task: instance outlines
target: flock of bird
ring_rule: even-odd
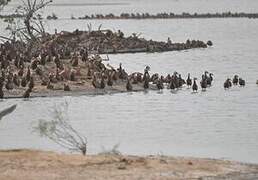
[[[150,77],[149,72],[150,67],[148,66],[144,69],[144,73],[142,77],[141,74],[137,73],[136,77],[134,72],[131,76],[130,74],[129,76],[126,87],[128,91],[132,90],[132,86],[131,83],[136,84],[139,82],[143,82],[143,85],[144,89],[148,89],[150,83],[151,83],[157,86],[155,87],[160,90],[160,89],[164,89],[165,85],[166,85],[168,89],[174,90],[177,89],[181,89],[185,84],[188,88],[192,88],[193,92],[197,92],[200,85],[201,90],[204,91],[209,87],[211,87],[214,79],[213,77],[213,73],[210,73],[207,71],[204,72],[201,78],[200,84],[198,86],[197,77],[191,78],[191,76],[189,72],[187,78],[185,81],[182,77],[178,72],[174,72],[173,75],[168,74],[166,77],[162,76],[158,77],[160,76],[158,74],[154,74]],[[245,80],[244,80],[237,75],[235,75],[232,80],[229,77],[224,83],[224,89],[229,89],[232,85],[232,81],[234,85],[246,86],[245,85]],[[120,70],[121,68],[121,63],[120,65]],[[258,80],[257,83],[258,85]]]
[[[36,85],[44,86],[48,89],[54,90],[55,84],[59,83],[63,84],[63,91],[72,91],[71,82],[75,82],[82,79],[88,79],[85,81],[91,83],[94,88],[99,89],[104,89],[108,86],[111,87],[115,85],[123,87],[128,91],[133,91],[136,85],[142,89],[156,89],[160,90],[166,88],[173,90],[181,89],[185,84],[189,89],[192,88],[193,92],[197,92],[199,87],[204,91],[209,87],[211,87],[214,79],[213,73],[206,71],[202,74],[200,82],[197,82],[197,78],[192,78],[189,72],[186,80],[182,78],[181,74],[175,72],[171,75],[162,76],[157,73],[150,75],[150,67],[146,66],[143,73],[137,72],[130,74],[126,72],[121,63],[117,69],[109,65],[104,65],[100,56],[97,55],[93,56],[89,56],[87,50],[82,50],[72,53],[69,60],[62,58],[61,54],[55,51],[51,55],[50,51],[42,51],[36,57],[32,57],[29,61],[25,55],[14,50],[9,50],[11,45],[2,45],[0,48],[0,98],[4,98],[4,88],[8,91],[21,87],[26,89],[21,97],[28,98]],[[245,86],[245,81],[237,75],[235,75],[232,80],[227,78],[223,86],[225,89],[229,89],[233,85]],[[51,61],[54,66],[55,73],[47,71],[45,71]],[[80,68],[85,68],[86,73],[84,74],[80,72]]]

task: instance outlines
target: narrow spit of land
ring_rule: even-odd
[[[254,164],[246,164],[237,162],[222,160],[195,158],[159,156],[150,156],[142,157],[126,155],[91,155],[87,156],[77,155],[58,154],[53,152],[49,152],[32,150],[8,150],[4,151],[0,151],[0,179],[3,180],[9,179],[16,180],[20,179],[33,180],[31,179],[44,180],[46,179],[51,180],[63,180],[70,179],[82,180],[87,179],[106,180],[110,179],[115,180],[121,179],[126,180],[130,180],[143,179],[141,180],[158,179],[162,180],[168,179],[172,180],[187,179],[211,180],[226,179],[231,179],[238,180],[242,179],[249,180],[253,180],[258,178],[258,165]]]

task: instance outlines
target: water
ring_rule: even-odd
[[[53,32],[55,28],[67,30],[81,29],[86,30],[86,24],[91,23],[96,29],[100,23],[105,28],[120,29],[129,35],[133,32],[140,32],[144,38],[158,40],[166,40],[168,36],[174,41],[180,42],[189,39],[212,40],[214,44],[212,48],[173,52],[148,54],[144,53],[134,54],[110,55],[110,64],[117,66],[121,62],[128,72],[142,71],[146,65],[150,65],[152,73],[172,73],[177,70],[185,77],[189,72],[199,80],[202,73],[206,70],[213,72],[215,76],[214,85],[205,92],[200,91],[196,94],[192,94],[190,89],[184,88],[180,91],[172,93],[167,89],[160,93],[155,91],[149,92],[127,93],[99,96],[66,97],[48,98],[36,98],[26,101],[19,99],[4,100],[0,102],[1,109],[15,103],[19,104],[17,110],[12,114],[3,119],[0,125],[0,148],[28,148],[63,151],[60,147],[32,132],[32,126],[36,124],[37,120],[51,118],[49,111],[54,105],[66,101],[70,104],[69,113],[72,125],[88,137],[89,153],[94,154],[102,151],[102,145],[107,149],[120,142],[119,150],[123,153],[140,155],[155,154],[189,156],[219,158],[258,163],[258,87],[255,83],[258,78],[258,45],[258,20],[252,19],[188,19],[174,20],[134,20],[86,21],[80,20],[72,21],[68,20],[48,21],[48,30]],[[247,81],[246,88],[234,87],[228,91],[223,90],[223,82],[227,77],[231,77],[237,73]],[[249,4],[244,5],[246,1],[235,1],[230,8],[237,8],[242,10],[253,11],[258,10],[256,1],[248,1]],[[178,10],[184,11],[183,7],[190,7],[184,0],[170,2],[183,5]],[[93,6],[99,10],[103,8],[106,12],[115,7],[103,6]],[[205,0],[207,7],[212,7],[214,2]],[[234,1],[217,1],[223,4]],[[198,10],[195,6],[191,6],[193,12]],[[204,2],[203,0],[198,0],[196,4]],[[226,6],[220,5],[221,10]],[[156,12],[160,10],[158,5]],[[164,4],[159,6],[167,7]],[[129,9],[132,5],[127,5]]]

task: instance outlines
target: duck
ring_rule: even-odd
[[[54,89],[54,87],[51,83],[51,81],[48,81],[47,88],[48,89],[52,89],[50,90]]]
[[[189,88],[192,84],[192,79],[190,77],[190,73],[188,73],[188,76],[186,82],[186,83]]]
[[[2,80],[0,80],[0,98],[1,100],[4,96],[3,87],[4,85]]]
[[[30,66],[28,66],[26,76],[26,80],[29,81],[30,81],[31,75]]]
[[[108,74],[108,78],[107,85],[109,86],[113,86],[113,83],[112,78],[110,73]]]
[[[21,81],[21,85],[22,87],[26,87],[27,83],[26,77],[24,76],[23,76]]]
[[[32,77],[31,76],[28,86],[31,90],[33,89],[35,84],[34,83],[34,78]]]
[[[105,84],[104,77],[101,77],[100,88],[100,89],[104,89],[105,88]]]
[[[132,86],[129,79],[127,79],[127,83],[126,86],[127,91],[132,91]]]
[[[8,90],[13,90],[14,88],[14,84],[9,78],[8,81],[6,83],[5,88]]]
[[[178,84],[180,88],[185,84],[186,84],[185,80],[183,79],[182,78],[180,73],[178,79]]]
[[[207,86],[207,78],[205,78],[205,75],[202,75],[202,79],[200,83],[201,85],[202,90],[206,90]]]
[[[70,91],[71,90],[68,84],[64,84],[64,91]]]
[[[231,80],[228,78],[224,83],[224,89],[229,89],[232,85]]]
[[[145,79],[143,87],[145,88],[143,89],[148,89],[149,87],[149,80],[147,79]]]
[[[4,93],[2,88],[0,86],[0,99],[3,99],[4,97]]]
[[[241,78],[239,78],[239,85],[243,87],[244,85],[245,87],[245,80],[244,80]]]
[[[233,81],[233,85],[237,85],[239,81],[238,76],[239,75],[234,75]]]
[[[17,74],[15,74],[14,73],[13,82],[18,88],[20,85],[20,81]]]
[[[209,73],[209,76],[207,78],[207,86],[209,86],[209,88],[212,84],[213,78],[213,74],[211,73]]]
[[[171,79],[169,86],[169,88],[173,90],[176,89],[176,88],[175,84],[174,79]]]
[[[161,77],[157,82],[157,84],[156,85],[159,90],[164,89],[164,87]]]
[[[192,79],[194,80],[192,88],[193,92],[197,92],[198,90],[198,86],[196,82],[197,78]]]
[[[32,89],[28,88],[25,92],[24,91],[23,98],[29,98],[30,96],[31,91],[32,93]]]

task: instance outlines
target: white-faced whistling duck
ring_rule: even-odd
[[[54,89],[54,87],[51,83],[51,81],[48,81],[47,85],[47,89],[52,89],[50,90]]]
[[[239,85],[241,86],[245,86],[245,80],[244,80],[241,78],[239,78]]]
[[[102,75],[100,85],[100,89],[104,89],[105,88],[105,84],[104,77]]]
[[[0,98],[1,100],[4,96],[3,87],[4,85],[2,79],[0,79]]]
[[[212,83],[213,79],[213,74],[211,73],[209,73],[209,76],[207,78],[207,86],[209,86],[210,87]]]
[[[238,75],[235,75],[233,79],[233,85],[237,85],[239,80],[238,79]]]
[[[6,83],[5,87],[7,90],[11,90],[14,89],[14,82],[13,84],[12,80],[8,79],[8,81]]]
[[[160,78],[157,82],[157,84],[156,85],[159,90],[162,89],[164,89],[164,87],[162,79]]]
[[[190,73],[188,73],[187,81],[186,82],[188,87],[190,87],[192,84],[192,79],[190,77]]]
[[[31,66],[28,66],[26,76],[26,81],[29,81],[31,76],[30,67]]]
[[[31,78],[28,85],[29,88],[32,89],[34,88],[34,78],[32,76]]]
[[[175,79],[171,79],[169,86],[170,89],[174,90],[176,87],[174,80]]]
[[[179,80],[179,85],[180,89],[184,84],[186,84],[185,80],[183,79],[182,78],[180,73],[178,78]]]
[[[202,75],[202,79],[200,85],[201,83],[201,86],[202,90],[206,90],[207,86],[207,78],[205,78],[205,75]]]
[[[113,81],[111,75],[111,73],[108,73],[108,78],[107,85],[109,86],[113,86]]]
[[[24,98],[29,98],[30,96],[30,94],[32,90],[29,88],[24,92],[23,97]]]
[[[129,79],[127,79],[127,83],[126,86],[127,91],[132,91],[132,86]]]
[[[68,84],[65,83],[64,86],[64,91],[71,91],[71,90]]]
[[[145,70],[144,71],[143,79],[142,79],[144,82],[147,77],[149,80],[150,77],[149,72],[148,72],[150,68],[148,67],[150,66],[146,66]]]
[[[143,89],[148,89],[149,87],[149,80],[147,79],[145,79],[143,87],[145,88]]]
[[[14,73],[13,82],[18,88],[20,85],[20,81],[16,73],[15,75]]]
[[[198,90],[198,86],[196,82],[197,78],[192,79],[194,80],[192,88],[193,92],[197,92]]]
[[[22,77],[24,73],[24,68],[20,68],[18,72],[18,76]]]
[[[228,78],[224,83],[224,89],[229,89],[232,85],[231,80]]]
[[[26,77],[24,76],[23,76],[21,81],[21,85],[22,87],[26,87],[27,83]]]
[[[4,93],[2,88],[0,88],[0,99],[3,99],[4,97]]]

